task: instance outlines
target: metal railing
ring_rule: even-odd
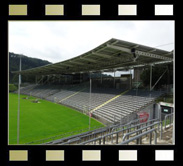
[[[84,145],[88,143],[92,143],[91,142],[95,144],[96,144],[97,141],[99,141],[99,145],[103,144],[101,143],[105,144],[106,138],[110,137],[111,141],[111,145],[113,142],[113,135],[117,134],[116,135],[116,144],[118,144],[119,133],[120,135],[120,132],[123,137],[125,130],[128,133],[130,133],[133,128],[135,133],[136,132],[137,132],[137,130],[143,127],[145,125],[147,126],[142,129],[146,129],[147,130],[150,126],[150,128],[156,125],[158,125],[158,130],[160,129],[159,126],[160,124],[162,127],[162,122],[158,121],[160,122],[155,122],[155,123],[153,122],[154,120],[155,119],[151,120],[147,122],[142,123],[135,125],[125,128],[121,129],[120,130],[109,133],[102,136],[100,136],[96,138],[91,139],[83,142],[79,143],[79,145]],[[161,126],[160,137],[161,138],[162,136],[162,128]],[[138,129],[136,130],[135,129],[136,127]]]
[[[145,135],[146,135],[150,133],[150,135],[153,131],[154,133],[154,142],[155,146],[157,143],[157,133],[155,128],[154,128],[152,129],[151,129],[145,132],[131,138],[127,140],[122,142],[119,144],[117,145],[121,145],[128,144],[128,143],[138,139]],[[150,140],[150,145],[151,143],[151,138]]]
[[[150,128],[155,126],[156,125],[157,125],[162,122],[156,122],[154,123],[149,125],[136,130],[125,134],[122,139],[122,141],[123,143],[128,136],[129,139],[129,136],[135,133],[136,133],[136,136],[135,137],[137,141],[137,145],[139,142],[141,145],[142,140],[140,139],[143,135],[147,135],[148,133],[147,129],[146,132],[143,132],[147,134],[142,134],[143,130],[149,128],[150,126]],[[151,145],[152,136],[150,133],[150,137],[149,141],[150,139],[150,143]]]
[[[173,113],[166,115],[165,116],[164,125],[166,130],[167,124],[166,126],[168,117],[169,119],[169,124],[173,123]]]
[[[77,133],[81,133],[82,136],[82,134],[86,134],[90,132],[92,132],[90,131],[92,130],[88,131],[87,132],[88,128],[84,128],[84,129],[72,131],[73,132],[67,132],[63,134],[58,135],[51,137],[43,139],[30,142],[26,143],[27,144],[52,144],[53,142],[58,143],[63,141],[66,140],[77,137],[77,135],[80,135],[78,134],[74,134]],[[94,131],[96,130],[100,130],[100,129],[105,127],[95,126],[90,129],[93,129]],[[59,137],[61,138],[56,140],[56,138],[59,138]],[[71,136],[66,136],[68,135],[73,135]]]
[[[129,126],[140,123],[140,121],[146,119],[146,117],[141,117],[143,118],[136,119],[131,121],[126,124],[113,127],[112,131],[114,131],[116,128],[116,130],[120,128],[124,128],[126,125],[126,127]],[[152,119],[152,121],[156,121],[160,119]],[[150,121],[150,120],[149,119],[149,121]]]
[[[113,143],[113,135],[117,134],[116,135],[117,137],[116,139],[118,139],[118,134],[116,133],[122,132],[129,132],[134,128],[135,130],[135,126],[138,130],[139,126],[147,125],[146,126],[150,124],[151,123],[158,121],[160,119],[153,119],[146,122],[141,123],[139,122],[145,118],[141,118],[132,121],[124,125],[119,124],[113,125],[108,126],[100,128],[90,131],[85,132],[80,134],[75,135],[63,138],[53,141],[48,142],[42,144],[58,144],[62,145],[71,144],[79,144],[83,142],[90,141],[92,142],[93,138],[95,140],[99,140],[101,135],[102,137],[103,135],[103,140],[105,141],[105,139],[104,137],[107,137],[107,140],[110,136],[111,138],[111,143]],[[162,124],[161,126],[161,132],[162,134]],[[159,124],[158,126],[158,131],[159,129]],[[161,136],[163,134],[159,135]],[[119,140],[115,141],[117,142]],[[97,137],[99,138],[96,138]],[[95,142],[96,144],[96,141]]]
[[[106,132],[109,130],[111,130],[111,128],[116,126],[119,125],[118,123],[117,125],[113,125],[99,128],[85,132],[80,134],[74,135],[67,137],[59,139],[54,141],[55,140],[45,143],[46,144],[65,144],[74,142],[74,139],[77,138],[89,137],[93,135],[94,134]]]
[[[133,123],[139,121],[139,120],[132,120],[134,121],[127,123],[129,124],[123,125],[117,125],[113,127],[110,133],[106,134],[101,137],[95,138],[85,141],[85,142],[89,143],[87,142],[91,142],[95,141],[94,143],[95,143],[97,142],[94,140],[99,140],[101,143],[100,139],[101,140],[100,138],[104,139],[103,140],[104,145],[105,143],[105,138],[108,138],[108,136],[111,136],[111,143],[113,143],[113,134],[116,134],[117,136],[117,140],[118,138],[118,133],[122,131],[127,131],[127,132],[131,131],[131,129],[137,126],[138,126],[138,125],[134,126],[131,126]],[[147,122],[148,123],[149,123],[157,120],[158,119],[154,119]],[[118,128],[118,131],[114,131],[115,128],[117,130]],[[140,124],[138,124],[140,125],[144,124],[142,123]],[[142,119],[144,118],[139,119],[141,120]]]

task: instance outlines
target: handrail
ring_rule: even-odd
[[[133,120],[123,125],[115,126],[112,130],[112,131],[119,127],[121,127],[119,128],[127,126],[133,123],[146,118],[147,117],[143,117],[135,120]]]
[[[131,121],[128,123],[124,125],[120,125],[119,128],[124,127],[124,126],[128,126],[137,121],[144,119],[146,117],[135,120]],[[148,122],[139,123],[142,124],[149,123],[150,122],[159,120],[157,117],[156,119],[152,119],[147,121]],[[118,128],[118,127],[119,126],[115,127],[111,130],[113,131],[113,130]]]
[[[49,142],[44,143],[44,144],[55,143],[62,143],[62,141],[63,141],[76,138],[80,136],[82,136],[88,134],[89,134],[96,131],[99,132],[99,131],[103,132],[105,129],[105,132],[108,128],[112,128],[113,126],[114,125],[107,127],[108,126],[100,128],[99,128],[92,130],[88,131],[75,135],[74,135],[67,137],[56,140],[53,140]],[[93,127],[93,128],[97,128],[95,127],[97,126]]]
[[[138,124],[127,128],[126,129],[122,129],[117,131],[106,134],[103,136],[98,137],[90,140],[85,141],[81,143],[79,143],[79,145],[83,145],[87,143],[95,141],[101,139],[105,139],[105,137],[110,136],[114,134],[119,134],[117,133],[122,132],[130,129],[136,127],[146,124],[147,124],[152,121],[154,120],[150,120],[150,121],[143,123]],[[160,124],[162,122],[156,122],[152,124],[144,127],[145,129],[154,125]],[[137,132],[137,130],[136,130],[132,132]]]
[[[62,144],[65,144],[75,142],[74,139],[79,137],[80,138],[87,137],[94,134],[102,133],[112,128],[112,129],[111,133],[109,133],[110,135],[115,134],[122,131],[125,131],[132,128],[136,127],[140,125],[147,124],[154,121],[156,121],[159,119],[152,119],[146,122],[145,122],[135,125],[129,127],[129,125],[136,121],[140,120],[139,119],[135,120],[134,120],[124,125],[120,125],[120,124],[108,126],[93,130],[94,131],[88,131],[83,133],[68,137],[53,141],[51,141],[43,144],[55,144],[53,143],[58,144],[58,143]],[[115,129],[123,127],[124,127],[127,126],[127,128],[125,129],[123,129],[113,132],[114,130]],[[96,138],[95,138],[96,140],[98,139]],[[65,141],[67,142],[62,142]]]
[[[102,136],[95,138],[85,141],[81,143],[78,144],[81,145],[86,145],[84,144],[88,143],[98,140],[100,140],[104,137]]]
[[[151,129],[134,137],[122,142],[119,144],[117,145],[121,145],[126,144],[132,141],[142,137],[143,136],[153,132],[155,132],[154,139],[154,144],[157,144],[157,133],[155,128]]]
[[[66,142],[62,142],[64,143],[61,142],[61,145],[63,145],[69,143],[75,142],[80,140],[84,137],[87,137],[92,135],[95,134],[101,133],[107,131],[108,128],[104,129],[102,129],[98,131],[95,131],[95,130],[92,132],[87,132],[89,133],[85,135],[81,135],[80,137],[77,136],[76,138],[70,139]]]
[[[141,131],[148,128],[156,125],[162,122],[156,122],[152,124],[141,128],[137,130],[133,131],[129,133],[127,133],[123,136],[122,141],[126,141],[125,140],[126,137],[139,131]]]
[[[73,139],[68,140],[68,143],[75,142],[75,141],[79,141],[81,139],[78,137]]]
[[[165,124],[165,130],[166,128],[166,123],[167,117],[169,117],[173,116],[174,113],[170,113],[172,114],[165,115],[165,121],[164,126]]]

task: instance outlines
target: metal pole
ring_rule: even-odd
[[[155,129],[154,131],[154,143],[156,146],[157,142],[157,134]]]
[[[152,65],[150,65],[150,90],[151,92],[152,82]]]
[[[139,87],[138,83],[139,84],[138,80],[139,81],[138,77],[139,79],[139,67],[136,74],[137,76],[137,83],[136,96],[138,95],[138,85]],[[139,62],[138,63],[139,65]]]
[[[167,91],[169,94],[170,90],[170,76],[169,63],[167,66]]]
[[[35,77],[35,82],[37,86],[37,74]]]
[[[163,122],[161,120],[161,130],[160,135],[160,139],[162,139],[163,129]]]
[[[173,144],[175,144],[175,111],[174,107],[172,108],[173,114],[173,138],[172,141],[173,139]],[[173,59],[175,56],[175,49],[173,52]],[[175,85],[173,83],[174,88],[173,86],[174,90],[175,90]],[[173,63],[173,67],[174,69],[174,65]],[[173,100],[174,102],[174,97]],[[174,96],[174,95],[173,94],[173,96]]]
[[[172,143],[175,144],[175,112],[174,112],[173,113],[173,136]],[[173,110],[174,111],[175,111],[176,110],[172,108]]]
[[[81,82],[81,72],[80,74],[80,84]]]
[[[113,86],[115,89],[115,70],[114,73],[114,79]]]
[[[90,114],[91,108],[91,90],[92,86],[91,73],[90,74],[90,90],[89,103],[89,131],[90,129],[90,124],[91,126],[90,122],[91,124],[91,117],[90,116],[91,112]]]
[[[130,70],[130,90],[132,87],[132,80],[131,69]]]
[[[61,75],[59,75],[59,84],[60,86],[61,79]]]
[[[166,73],[167,69],[164,71],[164,72],[158,79],[151,89],[152,91],[156,85],[161,79],[164,75]]]
[[[160,103],[157,104],[157,108],[158,112],[157,110],[158,114],[158,118],[160,122],[161,121],[160,116],[161,108]]]
[[[19,72],[19,78],[18,91],[18,106],[17,119],[17,144],[19,144],[19,133],[20,119],[20,89],[21,79],[21,75]],[[20,59],[20,64],[19,69],[21,72],[21,56]]]

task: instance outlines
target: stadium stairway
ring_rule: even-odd
[[[100,105],[90,111],[91,113],[98,109],[111,102],[119,97],[129,91],[128,89],[127,91],[123,92],[118,95],[116,95],[116,96],[112,98]]]
[[[60,103],[65,100],[69,99],[71,97],[76,95],[86,89],[87,88],[84,88],[80,90],[62,99],[57,103]]]

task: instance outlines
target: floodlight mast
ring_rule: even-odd
[[[90,89],[89,102],[89,129],[90,131],[91,121],[91,92],[92,84],[91,75],[91,71],[90,73]]]
[[[19,72],[19,77],[18,90],[18,106],[17,119],[17,144],[19,144],[19,132],[20,118],[20,89],[21,79],[21,75]],[[21,55],[20,57],[20,63],[19,66],[20,64],[19,69],[21,72]]]
[[[172,138],[174,146],[175,144],[175,103],[173,109],[172,107],[173,111],[173,133],[172,131],[173,135],[173,140]],[[173,50],[173,59],[175,56],[175,50]],[[175,92],[175,85],[176,84],[173,84],[174,86],[173,88]],[[174,94],[173,96],[173,102],[174,100]],[[174,69],[174,71],[175,71],[175,70]]]

